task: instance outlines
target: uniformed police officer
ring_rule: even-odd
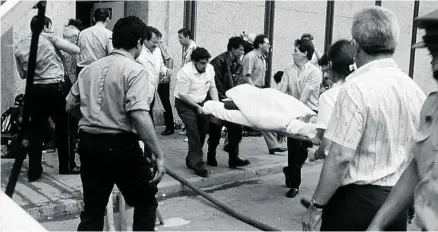
[[[129,16],[118,20],[114,27],[112,40],[115,50],[108,55],[90,64],[81,71],[67,98],[67,111],[81,118],[79,123],[80,139],[78,151],[81,163],[81,179],[83,187],[84,207],[80,217],[81,221],[78,227],[78,231],[102,231],[103,227],[105,208],[115,183],[124,196],[127,204],[134,207],[133,231],[153,231],[155,226],[157,202],[155,196],[157,192],[157,185],[164,175],[164,158],[163,153],[159,146],[151,118],[148,112],[150,104],[147,97],[152,89],[148,88],[148,75],[143,66],[135,61],[142,51],[143,43],[146,38],[146,25],[137,17]],[[139,138],[149,149],[154,157],[156,172],[152,173],[138,142]]]
[[[385,203],[379,210],[368,229],[372,231],[384,230],[394,217],[407,209],[414,203],[416,213],[417,224],[422,230],[433,231],[438,231],[438,126],[438,95],[436,91],[430,94],[426,100],[422,108],[420,117],[420,127],[414,137],[414,141],[411,151],[415,156],[411,163],[392,190]],[[438,9],[429,14],[416,18],[414,22],[417,27],[425,29],[426,34],[423,37],[423,41],[413,45],[413,48],[427,47],[432,57],[433,78],[438,82]]]

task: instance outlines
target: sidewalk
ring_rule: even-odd
[[[282,172],[282,167],[287,165],[287,152],[281,153],[274,155],[269,154],[263,137],[244,137],[240,149],[241,157],[251,160],[251,165],[240,169],[234,170],[228,169],[228,154],[222,150],[222,145],[219,146],[217,151],[218,167],[207,167],[211,175],[207,178],[201,178],[185,167],[185,158],[188,144],[182,140],[186,137],[178,134],[179,130],[173,135],[164,137],[159,134],[164,129],[159,127],[156,131],[160,141],[160,144],[164,152],[167,166],[179,174],[188,179],[197,186],[203,188],[266,175]],[[44,170],[42,178],[36,182],[30,183],[27,180],[27,174],[28,164],[27,159],[23,165],[22,171],[14,193],[13,200],[22,207],[37,220],[42,220],[63,215],[78,213],[82,210],[82,188],[79,175],[58,175],[57,158],[56,153],[48,153],[43,155],[43,164]],[[173,195],[190,190],[169,176],[167,174],[159,185],[158,197]],[[1,159],[1,186],[3,192],[8,180],[14,160],[10,159]],[[207,146],[204,146],[205,153]]]

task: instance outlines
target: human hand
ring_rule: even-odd
[[[302,222],[302,227],[303,231],[316,231],[318,230],[317,226],[319,225],[321,221],[322,209],[318,209],[311,205],[307,210],[307,211],[303,217]]]
[[[198,106],[197,109],[197,114],[202,115],[200,114],[204,114],[203,108],[200,106]]]
[[[160,83],[164,83],[165,84],[170,82],[170,76],[166,76],[162,78],[160,82]]]
[[[154,161],[154,170],[153,172],[154,178],[148,183],[156,185],[161,181],[164,176],[165,172],[164,157],[159,157],[152,161],[153,163]]]

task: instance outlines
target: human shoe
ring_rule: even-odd
[[[248,160],[243,160],[238,157],[237,158],[231,159],[229,159],[229,168],[235,168],[249,165],[250,163],[250,161]]]
[[[287,148],[282,148],[278,147],[278,148],[271,149],[269,150],[269,154],[275,154],[275,152],[277,152],[281,153],[287,151]]]
[[[299,191],[299,189],[295,188],[290,189],[286,194],[286,197],[289,198],[293,198],[298,195]]]
[[[169,130],[167,129],[161,133],[162,136],[166,136],[174,134],[174,130]]]

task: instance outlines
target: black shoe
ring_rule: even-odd
[[[196,165],[198,166],[196,167],[191,164],[186,159],[186,166],[190,169],[194,170],[196,174],[200,176],[205,178],[208,177],[208,172],[206,168],[205,169],[204,164],[200,165]]]
[[[299,189],[295,188],[290,189],[286,194],[286,197],[289,198],[293,198],[298,195],[299,191]]]
[[[42,172],[38,173],[40,174],[34,175],[28,175],[28,181],[30,182],[34,182],[38,180],[42,177]]]
[[[166,136],[174,134],[174,130],[169,130],[167,129],[161,133],[162,136]]]
[[[210,166],[214,166],[214,167],[218,166],[218,163],[216,159],[216,154],[212,152],[208,152],[207,155],[207,164]]]
[[[287,188],[292,188],[291,177],[290,179],[289,172],[289,167],[287,166],[283,168],[283,172],[285,176],[285,184]]]
[[[269,154],[275,154],[275,152],[281,152],[279,153],[287,151],[287,148],[273,148],[275,149],[270,149],[269,152]]]
[[[310,201],[307,200],[303,198],[301,198],[300,202],[303,207],[308,208],[309,208],[310,204]]]
[[[229,168],[235,168],[243,166],[246,166],[250,164],[250,161],[248,160],[243,160],[238,157],[235,159],[229,159]]]

